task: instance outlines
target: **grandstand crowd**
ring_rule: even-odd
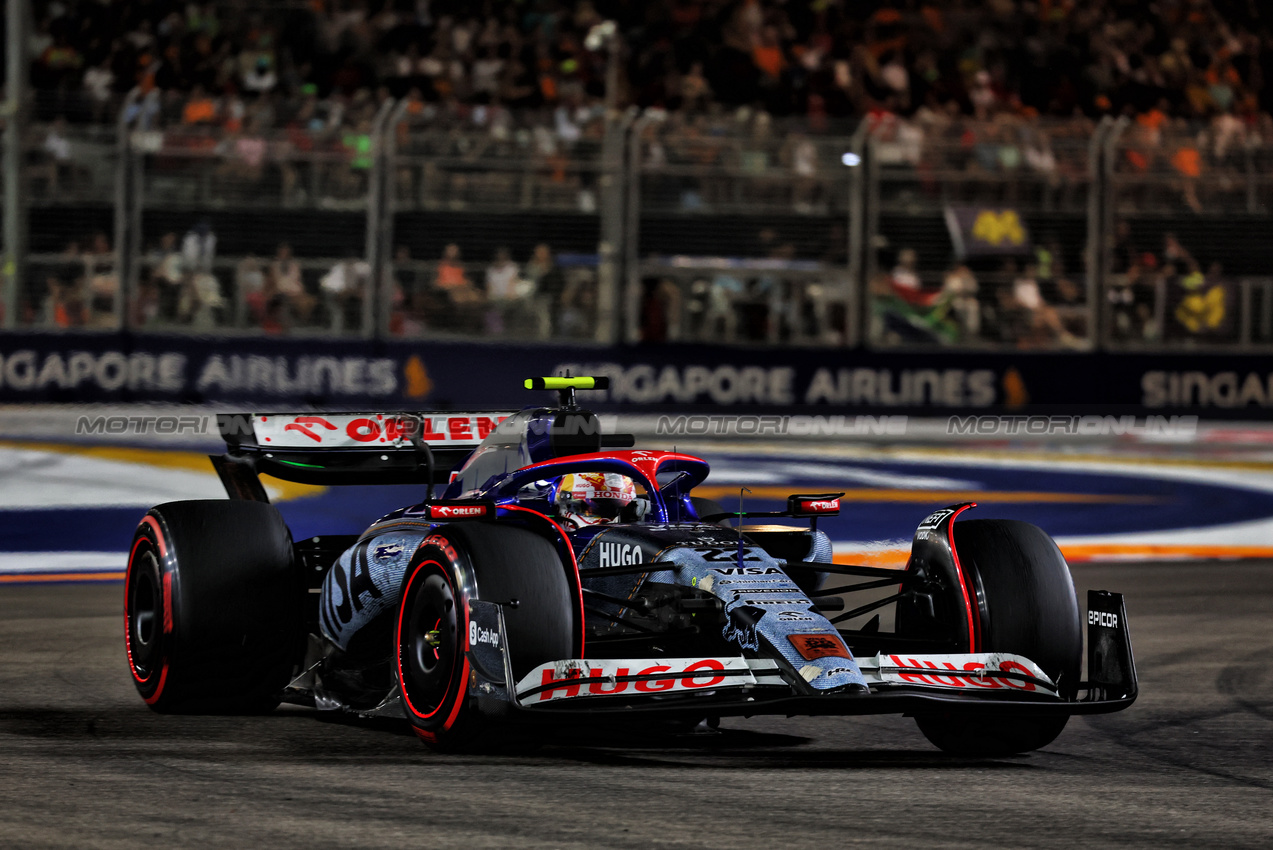
[[[618,105],[691,112],[750,105],[776,115],[801,114],[813,121],[883,112],[910,116],[924,109],[988,116],[1003,110],[1028,116],[1132,114],[1156,121],[1229,115],[1248,126],[1273,109],[1273,89],[1264,83],[1273,69],[1273,29],[1256,0],[1163,0],[1150,4],[1128,0],[903,0],[899,2],[739,0],[525,0],[521,2],[442,0],[317,0],[312,2],[36,0],[31,45],[33,83],[44,107],[77,120],[105,117],[107,105],[136,86],[186,95],[199,104],[184,111],[189,120],[231,122],[242,117],[219,109],[239,97],[299,107],[310,96],[354,101],[418,93],[423,100],[463,114],[485,104],[520,109],[599,103],[605,96],[606,46],[587,42],[589,30],[606,19],[615,20],[623,39]]]
[[[590,178],[579,176],[579,164],[598,155],[603,119],[611,107],[661,119],[647,128],[641,154],[653,165],[669,162],[748,169],[750,163],[790,172],[791,206],[797,213],[827,213],[822,171],[838,165],[810,142],[821,134],[845,136],[863,120],[876,141],[882,164],[902,165],[930,173],[1041,174],[1055,198],[1048,203],[1081,207],[1084,196],[1071,188],[1085,179],[1087,139],[1102,116],[1123,116],[1130,120],[1118,171],[1169,174],[1167,192],[1138,199],[1145,205],[1200,211],[1218,192],[1243,190],[1244,157],[1255,146],[1273,147],[1273,20],[1258,0],[35,0],[30,46],[35,117],[49,126],[35,169],[53,187],[75,177],[68,137],[76,126],[113,124],[126,104],[130,125],[156,131],[163,149],[203,150],[220,161],[216,175],[225,194],[270,191],[283,206],[356,198],[366,190],[373,118],[387,101],[402,99],[411,123],[402,125],[404,148],[429,156],[440,152],[417,132],[457,129],[489,136],[493,156],[516,140],[551,168],[563,205],[590,213],[597,204]],[[1025,346],[1069,344],[1087,331],[1073,317],[1083,308],[1083,287],[1070,282],[1082,277],[1073,261],[1068,275],[1032,256],[998,268],[996,294],[981,292],[981,308],[970,312],[976,272],[956,262],[943,271],[907,269],[907,246],[893,245],[883,260],[887,279],[869,282],[886,335],[899,318],[906,331],[927,326],[938,339],[991,339]],[[390,321],[403,334],[458,322],[461,327],[498,333],[505,325],[536,328],[539,335],[578,325],[585,336],[594,297],[587,286],[575,288],[581,318],[559,315],[563,283],[534,311],[479,307],[478,303],[515,302],[525,285],[491,291],[491,280],[535,278],[496,249],[470,268],[463,285],[442,284],[463,245],[393,272],[398,278],[430,277],[433,285],[398,284]],[[1164,337],[1164,321],[1135,289],[1151,277],[1157,290],[1179,275],[1219,273],[1197,269],[1158,246],[1117,254],[1120,278],[1107,294],[1127,338]],[[349,295],[321,305],[335,291],[335,272],[237,310],[262,328],[353,323],[359,308]],[[690,285],[646,281],[644,307],[650,340],[690,326],[677,312],[697,312],[700,325],[731,335],[747,318],[702,324],[711,304],[723,302],[714,281]],[[190,323],[231,292],[227,269],[219,289],[189,269],[184,297],[162,287],[162,260],[149,261],[146,316]],[[728,181],[677,188],[675,208],[686,212],[723,208]],[[441,186],[442,197],[463,206],[464,194],[480,182],[460,175]],[[394,175],[400,195],[425,197],[424,172]],[[156,259],[176,254],[174,233],[145,248]],[[86,255],[106,257],[105,236],[85,234]],[[295,165],[296,154],[331,156],[336,165]],[[595,37],[598,24],[614,20],[618,37],[611,41]],[[615,91],[606,91],[608,62],[617,61]],[[797,304],[788,314],[817,312]]]

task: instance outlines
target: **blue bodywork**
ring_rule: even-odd
[[[493,501],[504,517],[526,509],[553,519],[557,483],[563,475],[575,472],[612,472],[631,477],[648,505],[641,520],[565,530],[569,552],[583,570],[604,569],[607,565],[657,562],[661,566],[645,573],[628,570],[613,576],[591,574],[582,585],[611,599],[630,599],[658,585],[686,588],[718,598],[726,614],[720,640],[736,654],[780,658],[792,674],[817,692],[834,691],[866,682],[837,631],[769,553],[747,541],[736,530],[701,522],[690,497],[692,490],[707,478],[710,466],[699,458],[672,452],[606,451],[555,457],[550,432],[559,412],[545,408],[530,408],[508,418],[477,447],[453,475],[443,498]],[[421,505],[396,510],[374,523],[355,545],[342,554],[323,582],[319,622],[326,638],[346,652],[356,646],[360,633],[376,634],[395,610],[402,580],[414,551],[436,526],[419,519]],[[830,559],[830,544],[825,535],[813,531],[804,560],[815,561]],[[602,611],[624,615],[624,606],[603,602]],[[593,631],[617,628],[600,615]]]

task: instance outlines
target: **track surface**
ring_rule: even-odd
[[[977,762],[944,757],[904,718],[726,720],[721,734],[650,740],[563,740],[531,754],[508,756],[439,756],[428,751],[398,724],[349,723],[295,708],[262,718],[161,717],[148,712],[132,688],[122,650],[121,585],[0,586],[0,846],[179,846],[500,847],[829,846],[864,843],[904,846],[1270,846],[1273,831],[1273,563],[1213,563],[1074,567],[1076,584],[1125,592],[1142,685],[1141,700],[1127,713],[1073,720],[1056,744],[1029,756]]]

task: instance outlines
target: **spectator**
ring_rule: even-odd
[[[104,122],[113,118],[110,108],[113,102],[115,77],[109,55],[90,68],[84,73],[83,87],[91,105],[91,114],[94,122]]]
[[[57,196],[64,183],[70,182],[74,176],[76,167],[72,152],[72,144],[67,135],[66,120],[60,116],[50,128],[41,146],[42,153],[47,157],[38,168],[31,168],[32,177],[42,174],[47,182],[50,195]]]
[[[977,297],[979,288],[977,279],[967,265],[961,264],[947,272],[944,278],[941,293],[938,298],[936,311],[944,315],[939,316],[939,320],[949,318],[955,329],[955,338],[959,341],[964,342],[976,340],[981,333],[981,308]]]
[[[115,308],[119,285],[115,256],[105,232],[97,232],[93,237],[89,251],[85,255],[85,278],[88,284],[89,294],[89,309],[90,323],[100,327],[109,326],[116,323],[118,318]]]
[[[486,331],[488,335],[497,336],[503,334],[510,314],[515,311],[530,293],[531,287],[530,283],[522,278],[519,267],[512,259],[509,250],[501,245],[496,251],[494,260],[485,273],[485,285],[486,295],[489,305],[486,315]]]
[[[212,231],[210,220],[206,217],[198,220],[192,228],[184,236],[181,249],[183,271],[188,274],[201,273],[212,274],[216,251],[216,234]]]
[[[361,328],[363,324],[362,307],[371,273],[369,263],[352,255],[334,265],[320,281],[320,287],[326,298],[326,306],[332,329],[339,332]]]
[[[304,287],[300,265],[293,256],[291,244],[282,241],[277,247],[275,258],[270,262],[269,273],[283,304],[299,325],[310,325],[316,300]]]
[[[178,250],[176,233],[169,232],[162,235],[159,247],[155,255],[152,277],[155,284],[158,302],[157,307],[157,318],[162,321],[174,322],[177,318],[177,307],[184,278],[184,263],[182,253]]]
[[[49,281],[50,298],[49,309],[52,324],[56,327],[62,329],[83,327],[87,322],[87,313],[81,287],[78,279],[69,284],[52,277]]]
[[[271,281],[270,293],[265,292],[266,273],[259,259],[254,254],[249,254],[238,262],[235,268],[234,289],[236,300],[236,325],[240,323],[237,319],[241,316],[244,307],[253,324],[258,326],[265,313],[265,307],[268,299],[277,295],[277,285]]]
[[[527,262],[524,271],[526,278],[531,282],[534,297],[538,300],[543,318],[541,322],[540,336],[550,336],[555,334],[565,283],[564,275],[556,263],[550,247],[544,243],[536,245],[530,258]]]
[[[595,333],[595,276],[590,269],[574,269],[563,293],[561,313],[559,319],[559,336],[566,338],[591,338]],[[678,301],[676,306],[679,323],[679,288],[677,292]]]
[[[436,269],[435,288],[445,296],[442,324],[447,330],[475,333],[480,324],[478,308],[483,299],[483,294],[470,280],[462,263],[460,248],[455,242],[445,245],[442,258]]]

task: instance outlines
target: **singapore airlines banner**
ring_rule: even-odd
[[[1188,412],[1259,419],[1273,412],[1273,359],[1266,356],[1042,353],[875,352],[856,349],[736,348],[690,345],[603,347],[425,342],[413,343],[327,340],[207,339],[186,336],[11,334],[0,337],[0,403],[156,401],[269,405],[279,408],[387,406],[443,408],[502,408],[545,401],[520,389],[523,377],[564,373],[609,376],[611,389],[585,394],[596,409],[687,410],[750,412],[830,411],[938,413],[963,411],[1126,412]]]

